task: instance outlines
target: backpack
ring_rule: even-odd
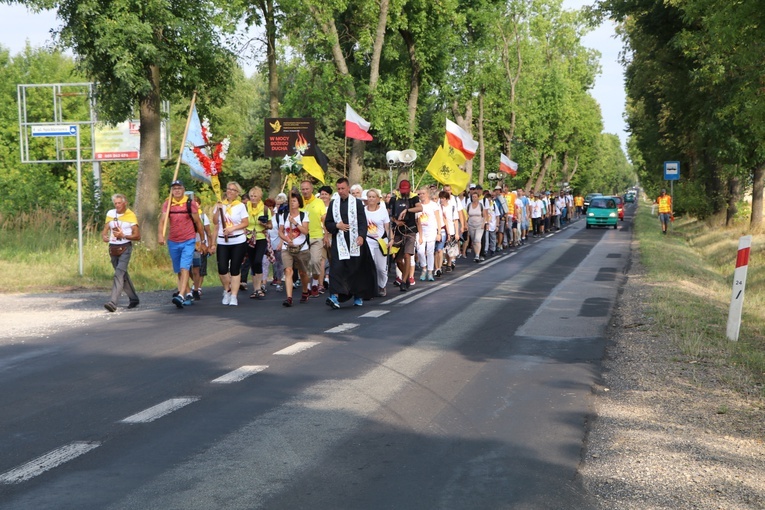
[[[291,245],[287,246],[287,250],[292,254],[296,254],[300,252],[303,246],[310,243],[310,237],[307,232],[305,235],[305,242],[299,246],[295,246]],[[283,225],[284,225],[288,218],[289,214],[289,210],[285,210],[281,215],[281,220],[278,219],[279,217],[277,216],[277,221]],[[306,215],[303,211],[299,211],[299,216],[301,225]]]

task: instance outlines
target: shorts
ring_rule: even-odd
[[[659,217],[661,224],[665,225],[669,224],[670,220],[670,213],[659,213]]]
[[[416,233],[403,233],[396,231],[394,235],[394,246],[398,246],[399,250],[396,255],[396,259],[402,258],[403,254],[414,255],[416,250],[415,247]]]
[[[196,243],[195,237],[182,242],[167,241],[168,250],[173,266],[173,272],[177,274],[182,270],[190,271],[192,266]]]
[[[310,265],[310,253],[309,249],[302,250],[297,254],[291,254],[287,249],[281,250],[282,258],[282,262],[285,270],[294,267],[299,271],[297,272],[307,273]]]
[[[446,240],[446,235],[442,233],[441,236],[441,240],[436,240],[434,250],[435,252],[442,251],[444,248]]]

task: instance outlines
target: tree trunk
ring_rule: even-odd
[[[730,177],[728,185],[728,194],[727,201],[728,205],[726,211],[726,226],[731,226],[734,218],[738,211],[737,203],[741,192],[741,183],[739,177]]]
[[[147,69],[150,76],[152,85],[152,91],[140,100],[140,151],[134,210],[141,226],[141,235],[144,245],[151,250],[157,247],[158,212],[159,208],[160,150],[161,118],[160,111],[159,67],[154,64]]]
[[[479,117],[478,121],[479,147],[479,166],[478,183],[484,184],[485,168],[485,157],[484,134],[484,128],[483,124],[484,120],[484,113],[483,90],[479,94]]]
[[[421,67],[417,58],[415,48],[415,42],[411,32],[404,30],[398,30],[406,45],[410,60],[411,69],[410,82],[410,89],[407,108],[408,110],[408,134],[409,136],[407,149],[412,147],[414,143],[416,124],[416,113],[418,100],[420,80]]]
[[[549,167],[553,159],[553,155],[548,155],[544,157],[535,185],[535,191],[542,191],[543,185],[547,170]]]
[[[750,230],[755,233],[759,233],[762,229],[763,211],[763,188],[765,172],[765,163],[762,163],[755,166],[753,174],[752,207],[750,225]]]
[[[269,90],[269,117],[274,118],[279,117],[279,94],[277,60],[276,49],[276,36],[277,32],[273,0],[265,0],[259,3],[265,25],[267,48],[267,59]],[[282,179],[279,161],[272,159],[269,183],[269,195],[272,199],[280,192]]]
[[[464,130],[472,135],[472,120],[473,110],[472,99],[469,99],[465,107],[465,112],[464,116],[461,114],[458,101],[454,100],[452,104],[452,111],[455,118],[455,122]],[[469,160],[465,163],[464,168],[472,180],[472,173],[473,161]]]
[[[510,45],[504,31],[499,29],[503,40],[503,48],[502,57],[505,69],[506,75],[510,84],[510,96],[509,101],[511,110],[510,117],[510,128],[509,132],[504,132],[506,140],[506,155],[512,160],[512,142],[517,121],[517,115],[515,105],[516,91],[516,87],[520,77],[522,68],[522,57],[520,41],[520,36],[518,31],[519,15],[512,17],[517,61],[517,66],[514,74],[511,70],[510,65]]]

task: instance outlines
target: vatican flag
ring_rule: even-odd
[[[458,167],[454,160],[450,158],[444,148],[439,147],[427,167],[427,170],[439,183],[452,186],[452,195],[457,195],[467,188],[469,180],[469,175]]]

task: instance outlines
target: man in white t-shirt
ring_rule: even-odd
[[[129,299],[128,308],[135,308],[139,303],[139,299],[128,273],[128,265],[131,257],[133,241],[140,241],[141,237],[137,219],[133,211],[127,208],[127,198],[121,194],[112,195],[112,201],[115,208],[107,212],[105,225],[102,234],[102,241],[109,243],[109,251],[114,273],[112,289],[110,300],[103,306],[107,311],[112,312],[116,311],[118,300],[124,290]]]

